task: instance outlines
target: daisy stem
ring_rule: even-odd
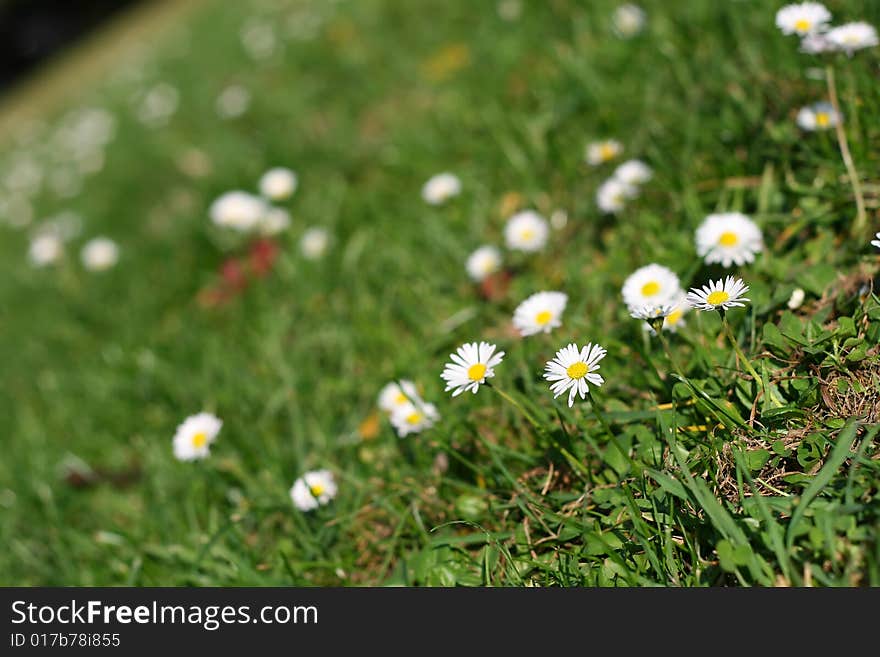
[[[608,434],[610,441],[630,465],[634,470],[636,466],[634,460],[618,441],[616,435],[611,429],[609,424],[599,409],[598,405],[590,390],[587,390],[587,397],[590,401],[591,409],[593,413],[606,433]]]
[[[867,225],[867,215],[858,172],[853,161],[849,148],[846,134],[843,124],[833,66],[829,63],[826,67],[826,79],[830,101],[836,115],[835,130],[842,157],[852,186],[857,208],[857,215],[852,230],[854,236],[861,237]]]
[[[744,364],[748,372],[754,379],[761,392],[766,395],[764,388],[763,379],[756,371],[749,360],[744,353],[734,335],[728,321],[725,313],[721,313],[722,322],[725,332],[735,351],[738,357]]]
[[[590,480],[590,473],[577,459],[572,453],[557,440],[555,436],[536,420],[525,408],[520,402],[499,388],[496,387],[487,382],[486,386],[493,390],[505,400],[516,408],[535,428],[541,436],[546,437],[563,456],[572,468],[588,481]]]
[[[509,403],[515,407],[534,427],[540,430],[544,429],[531,414],[523,407],[521,403],[499,388],[487,382],[486,385],[493,390]]]

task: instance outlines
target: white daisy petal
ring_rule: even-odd
[[[508,220],[504,230],[506,244],[509,249],[527,252],[538,252],[545,246],[549,232],[548,222],[539,214],[529,209],[515,214]]]
[[[631,311],[650,304],[657,304],[662,305],[670,303],[681,291],[679,277],[667,267],[652,263],[637,270],[627,278],[622,288],[622,294],[624,302]]]
[[[517,307],[513,316],[513,325],[523,337],[548,332],[562,325],[561,318],[567,304],[568,297],[564,293],[552,291],[536,293],[530,296]]]
[[[763,237],[760,229],[748,216],[735,212],[708,215],[695,232],[696,249],[699,256],[704,258],[706,264],[720,263],[723,267],[738,266],[753,262],[756,254],[763,250]]]
[[[708,286],[704,286],[700,289],[694,287],[687,295],[687,301],[694,308],[705,311],[718,310],[726,310],[733,307],[744,307],[746,302],[751,301],[743,296],[749,289],[741,279],[736,279],[732,275],[714,282],[710,281]]]
[[[332,473],[327,470],[309,471],[294,482],[293,486],[290,490],[290,496],[296,508],[302,511],[310,511],[327,504],[336,496],[338,488]]]
[[[189,461],[207,458],[210,453],[210,446],[214,441],[222,426],[222,421],[212,414],[204,412],[186,418],[178,427],[172,441],[174,454],[177,459],[183,461]]]
[[[546,363],[543,377],[551,382],[550,389],[555,398],[569,390],[568,406],[573,406],[575,397],[580,394],[581,399],[585,399],[589,391],[588,382],[600,387],[605,380],[594,372],[599,369],[598,362],[607,354],[606,350],[597,344],[588,343],[580,350],[576,344],[572,343],[558,350],[554,359]]]

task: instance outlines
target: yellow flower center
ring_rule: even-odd
[[[722,290],[718,290],[711,293],[707,296],[706,301],[711,305],[716,306],[725,302],[731,297],[726,291]]]
[[[574,363],[567,368],[567,374],[570,378],[575,379],[580,379],[584,377],[589,371],[589,367],[583,362],[579,361]]]
[[[203,432],[199,432],[192,436],[192,441],[193,447],[198,448],[204,447],[207,443],[207,434]]]
[[[600,158],[604,161],[611,159],[615,156],[615,149],[612,145],[608,144],[603,144],[600,148]]]
[[[531,241],[535,236],[535,231],[530,228],[526,228],[521,231],[520,236],[523,241]]]
[[[794,25],[795,29],[799,32],[806,32],[810,29],[811,25],[810,21],[805,19],[798,19]]]
[[[539,325],[543,326],[550,322],[552,318],[552,314],[549,310],[545,310],[538,313],[535,318],[535,322]]]
[[[468,378],[472,381],[479,381],[483,379],[485,375],[487,369],[486,364],[478,363],[473,365],[468,369],[467,374]]]
[[[416,411],[406,416],[405,420],[408,424],[412,425],[416,425],[422,420],[423,416],[420,412]]]
[[[641,289],[642,295],[648,297],[653,296],[659,293],[661,289],[660,284],[655,281],[649,281],[643,285]]]
[[[823,127],[827,127],[830,122],[830,118],[828,114],[824,112],[820,112],[816,114],[816,122],[818,126]]]
[[[313,497],[319,497],[325,491],[325,487],[320,484],[315,484],[310,487],[310,491]]]
[[[729,247],[735,246],[739,241],[739,237],[733,232],[728,231],[721,234],[718,240],[718,244],[722,246]]]
[[[406,403],[409,401],[405,394],[403,392],[399,392],[395,398],[393,402],[399,405]]]
[[[681,319],[683,315],[683,311],[680,309],[675,310],[666,317],[665,321],[667,325],[673,325],[677,323]]]

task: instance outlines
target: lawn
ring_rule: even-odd
[[[880,227],[880,48],[826,56],[806,55],[773,24],[780,1],[644,0],[645,31],[625,39],[614,32],[612,0],[292,0],[225,2],[206,0],[173,25],[133,40],[103,75],[89,77],[60,104],[15,127],[0,150],[0,382],[0,544],[0,585],[266,586],[271,585],[733,586],[744,585],[880,585],[880,298],[880,251],[869,243]],[[745,281],[750,302],[726,312],[738,355],[716,312],[690,311],[682,328],[653,338],[625,307],[620,290],[630,273],[653,262],[671,268],[686,290],[731,274]],[[211,223],[211,204],[228,189],[256,192],[262,172],[281,165],[297,172],[289,230],[261,240]],[[708,214],[745,212],[763,232],[763,250],[742,266],[707,265],[695,250],[694,232]],[[542,377],[545,363],[570,342],[602,344],[604,384],[570,406]],[[795,120],[800,108],[828,98],[825,63],[833,65],[847,139],[866,205],[864,226],[834,130],[804,131]],[[477,393],[451,396],[439,374],[459,344],[488,340],[507,354]],[[385,383],[410,379],[440,416],[432,427],[400,439],[376,400]],[[569,295],[561,326],[523,339],[510,323],[519,302],[542,289]],[[616,215],[598,210],[595,193],[618,164],[633,157],[648,163],[654,174]],[[206,459],[180,462],[171,448],[177,425],[202,410],[224,421]],[[528,208],[554,220],[545,246],[534,254],[508,249],[503,234],[508,217]],[[296,478],[316,468],[332,471],[339,491],[331,502],[311,511],[297,509],[289,493]],[[67,233],[63,256],[41,268],[28,261],[30,240],[52,220]],[[81,245],[100,234],[119,244],[119,264],[99,273],[80,264]],[[484,243],[500,247],[504,269],[477,285],[465,270],[466,257]],[[828,2],[836,23],[864,20],[880,26],[880,3],[853,0]],[[422,200],[424,181],[445,170],[459,176],[461,193],[436,206]],[[618,139],[624,153],[593,167],[584,160],[588,142]],[[325,228],[330,240],[322,257],[306,257],[300,238],[313,227]]]

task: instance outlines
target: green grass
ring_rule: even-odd
[[[42,191],[32,200],[38,219],[70,207],[84,218],[84,228],[59,266],[36,270],[27,263],[28,231],[0,226],[0,437],[0,583],[24,585],[830,585],[880,584],[878,414],[880,302],[874,292],[880,258],[864,237],[850,235],[856,208],[833,133],[801,134],[793,122],[797,107],[827,97],[824,81],[807,70],[819,65],[773,27],[777,3],[644,0],[650,27],[638,38],[621,41],[610,32],[611,0],[526,2],[521,20],[505,23],[490,1],[304,0],[207,4],[184,23],[143,47],[143,59],[88,87],[70,105],[107,107],[119,122],[103,168],[69,201]],[[684,378],[623,308],[619,288],[631,270],[654,261],[672,267],[688,286],[723,272],[703,265],[693,250],[693,230],[708,212],[741,209],[762,225],[767,248],[754,264],[735,270],[752,287],[749,307],[729,313],[736,337],[773,394],[761,397],[711,314],[692,314],[670,345]],[[261,172],[277,164],[297,169],[301,187],[288,205],[294,220],[274,271],[219,308],[203,307],[198,292],[216,283],[221,261],[245,249],[211,228],[206,207],[227,188],[254,189]],[[465,276],[463,260],[479,244],[496,242],[516,201],[546,214],[564,208],[570,219],[538,256],[506,256],[515,274],[506,295],[487,303]],[[877,49],[835,61],[851,149],[866,189],[872,233],[877,231],[880,90]],[[586,141],[613,136],[655,169],[655,177],[618,218],[602,217],[595,208],[594,191],[614,165],[591,169],[582,162]],[[541,374],[544,362],[568,342],[598,341],[609,350],[595,402],[611,433],[587,404],[554,401]],[[492,382],[535,416],[537,426],[489,388],[451,400],[438,378],[448,354],[462,341],[495,340],[508,354]],[[368,431],[380,386],[394,378],[413,378],[443,415],[435,429],[400,441],[383,417],[375,437]],[[540,289],[563,289],[571,298],[560,330],[522,341],[510,332],[510,316],[521,299]],[[225,423],[208,461],[180,464],[170,452],[174,429],[186,416],[204,409],[217,413]],[[341,484],[337,500],[312,515],[294,510],[287,490],[305,469],[332,468]],[[180,90],[180,109],[164,128],[147,129],[133,117],[131,95],[162,80]],[[242,49],[238,30],[253,12],[288,37],[278,55],[255,64]],[[101,275],[84,272],[76,256],[82,241],[106,233],[122,246],[119,266]],[[439,209],[424,205],[418,191],[427,177],[454,170],[465,184],[462,195]],[[219,91],[234,81],[252,90],[252,109],[238,120],[221,121],[213,109]],[[329,228],[335,240],[323,261],[304,261],[297,248],[298,235],[312,224]],[[877,2],[828,2],[837,20],[880,21]],[[94,470],[134,476],[76,487],[63,470],[74,458]],[[186,174],[178,163],[194,147],[211,161],[208,176]],[[785,305],[796,286],[806,290],[806,303],[792,313]],[[45,163],[54,153],[25,143]]]

